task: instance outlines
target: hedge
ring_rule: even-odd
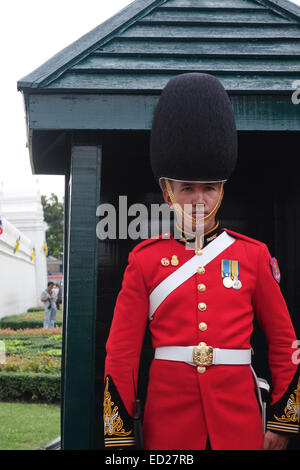
[[[7,328],[15,330],[19,329],[36,328],[43,328],[43,320],[41,319],[25,319],[20,316],[22,315],[11,315],[13,316],[3,317],[0,321],[0,328],[2,329]],[[55,326],[60,326],[62,325],[62,321],[58,320],[55,321]]]
[[[12,316],[10,317],[3,317],[0,322],[1,328],[8,328],[16,330],[16,329],[35,328],[40,328],[43,326],[43,322],[39,320],[27,320],[19,319],[18,316]]]
[[[54,402],[60,400],[60,375],[36,373],[7,373],[2,371],[0,374],[0,400],[4,400],[8,399],[12,400],[39,401]]]

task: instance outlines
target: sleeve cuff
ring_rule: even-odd
[[[271,420],[267,422],[266,429],[272,431],[272,432],[288,434],[294,435],[299,433],[299,425],[292,424],[288,423],[280,423],[277,421],[271,421]]]
[[[297,371],[287,391],[279,401],[271,406],[269,412],[266,429],[274,432],[294,435],[299,433],[300,427],[300,379]]]
[[[105,381],[103,411],[104,429],[104,442],[105,448],[122,448],[135,446],[135,442],[133,426],[133,420],[126,410],[118,392],[110,376],[107,376]]]

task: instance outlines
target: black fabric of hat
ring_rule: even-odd
[[[187,181],[223,181],[228,179],[234,170],[237,158],[237,135],[233,111],[230,100],[223,86],[218,79],[208,74],[196,73],[187,73],[176,76],[168,82],[161,95],[155,111],[151,133],[150,150],[151,167],[156,178],[166,177],[171,179]]]

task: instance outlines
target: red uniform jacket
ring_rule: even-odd
[[[268,416],[267,428],[275,432],[295,434],[299,431],[299,394],[297,341],[287,308],[276,279],[277,274],[270,265],[271,257],[266,245],[253,239],[227,230],[235,239],[234,243],[206,265],[203,274],[197,272],[172,292],[157,309],[149,326],[152,336],[153,347],[170,346],[194,346],[202,342],[213,347],[228,349],[251,349],[250,339],[255,314],[264,332],[269,347],[268,357],[272,378],[272,398]],[[263,434],[260,409],[256,396],[253,375],[249,365],[211,365],[201,374],[195,366],[185,363],[154,359],[151,365],[143,425],[145,449],[168,449],[172,450],[205,449],[208,436],[212,449],[263,449]],[[194,256],[195,252],[173,238],[160,237],[139,243],[129,255],[129,263],[125,272],[121,291],[118,296],[108,342],[105,372],[104,416],[104,438],[106,447],[134,445],[132,422],[134,397],[133,375],[137,383],[140,354],[149,312],[149,295],[168,275]],[[239,261],[241,286],[239,290],[224,287],[221,272],[222,259]],[[171,260],[175,254],[180,264],[176,266],[162,264],[163,257]]]

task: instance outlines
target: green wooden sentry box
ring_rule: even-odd
[[[300,313],[299,274],[300,253],[295,242],[295,234],[300,228],[294,213],[299,204],[299,191],[296,183],[280,189],[281,182],[293,177],[293,161],[297,157],[293,145],[299,144],[300,106],[297,102],[300,74],[300,8],[285,0],[136,0],[117,14],[56,55],[36,70],[18,82],[18,89],[24,94],[32,171],[37,174],[66,174],[64,350],[62,404],[62,444],[64,449],[92,449],[101,447],[98,438],[101,415],[100,384],[103,371],[104,344],[109,326],[101,318],[105,308],[106,297],[119,288],[122,269],[125,264],[128,248],[120,245],[116,262],[113,245],[99,244],[96,235],[96,208],[102,200],[113,200],[115,194],[130,194],[129,185],[135,183],[136,193],[132,200],[148,201],[159,191],[149,175],[147,146],[153,113],[160,92],[170,78],[177,74],[193,71],[211,73],[220,79],[229,93],[235,113],[240,143],[240,166],[237,171],[237,179],[251,177],[251,186],[243,193],[244,182],[228,187],[229,201],[227,205],[235,208],[237,218],[233,221],[225,208],[224,219],[238,228],[247,228],[256,219],[259,233],[252,233],[270,242],[280,260],[288,260],[285,265],[287,273],[285,287],[290,306]],[[254,195],[254,206],[261,206],[267,215],[251,215],[249,199],[261,187],[263,201]],[[125,171],[131,163],[138,169],[137,179]],[[243,194],[244,206],[240,206],[235,194]],[[106,258],[101,251],[104,246],[110,246]],[[113,265],[120,278],[111,276]],[[145,177],[145,185],[139,183],[140,177]],[[262,190],[268,177],[267,191]]]

